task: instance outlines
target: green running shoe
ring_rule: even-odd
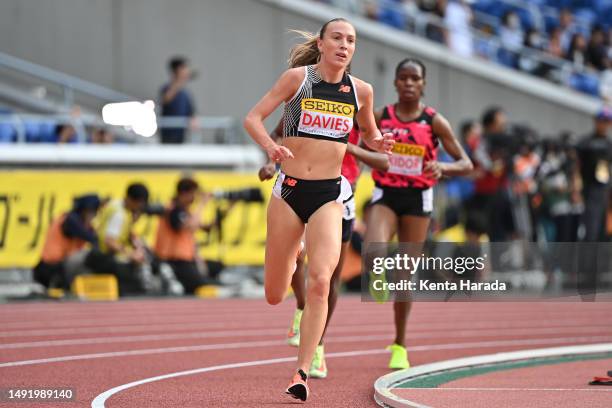
[[[394,344],[386,348],[391,351],[391,356],[389,364],[389,369],[406,369],[410,367],[410,365],[407,356],[407,352],[406,348],[398,344]]]
[[[328,372],[324,356],[324,346],[319,344],[316,348],[312,363],[310,369],[309,376],[313,378],[326,378],[328,373]]]
[[[287,343],[291,346],[298,347],[300,342],[300,324],[303,311],[304,310],[296,309],[293,320],[288,333],[287,338]]]
[[[386,271],[380,274],[376,274],[372,271],[369,271],[369,291],[370,295],[376,302],[381,303],[386,302],[389,298],[389,291],[387,287],[382,285],[386,284]],[[381,288],[383,289],[377,289],[373,286],[376,281],[380,281],[380,283],[377,283],[377,287]]]

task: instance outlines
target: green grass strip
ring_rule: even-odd
[[[464,367],[452,370],[437,372],[410,379],[392,387],[394,388],[435,388],[445,383],[459,379],[498,371],[509,370],[520,368],[537,366],[559,364],[578,361],[599,360],[601,359],[612,358],[612,351],[606,353],[575,355],[539,358],[509,362],[505,362],[467,367]]]

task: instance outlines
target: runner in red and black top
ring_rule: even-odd
[[[421,101],[425,84],[426,69],[423,63],[415,59],[405,59],[398,64],[394,82],[399,100],[394,104],[375,112],[376,121],[382,131],[392,133],[396,142],[392,154],[388,171],[372,171],[376,187],[373,194],[371,211],[367,224],[365,243],[388,242],[397,234],[399,243],[412,243],[409,251],[415,251],[415,257],[421,254],[420,248],[426,239],[433,207],[433,187],[442,176],[459,175],[472,170],[472,164],[453,132],[447,120],[433,108],[425,105]],[[392,352],[389,368],[396,369],[409,367],[405,345],[405,327],[411,304],[409,298],[403,299],[396,296],[394,306],[396,333],[395,342],[390,348]],[[456,160],[451,163],[441,163],[437,161],[437,149],[440,142],[449,155]]]

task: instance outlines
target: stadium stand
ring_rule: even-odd
[[[478,0],[474,1],[418,0],[359,0],[347,1],[319,0],[325,3],[374,19],[385,25],[422,36],[439,43],[446,44],[456,51],[450,40],[457,26],[452,23],[458,18],[465,18],[468,26],[462,40],[470,43],[469,49],[475,48],[476,55],[515,69],[519,69],[593,96],[604,97],[600,82],[604,72],[612,70],[612,53],[610,41],[612,22],[612,4],[605,0],[562,1],[556,0]],[[586,60],[579,65],[572,64],[568,48],[570,35],[580,32],[588,44],[595,30],[601,30],[604,38],[596,52],[601,53],[603,60],[600,64],[594,64],[587,51]],[[561,29],[563,55],[556,56],[548,51],[555,29]],[[526,58],[535,59],[544,69],[532,70],[521,65],[519,61]],[[465,16],[449,18],[450,14],[456,16],[457,3],[470,9]],[[532,33],[540,37],[537,43],[527,42],[527,33]],[[515,47],[505,40],[510,38],[508,24],[512,24],[512,37],[517,43]]]

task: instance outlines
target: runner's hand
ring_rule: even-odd
[[[274,143],[272,146],[266,149],[268,156],[271,162],[278,163],[290,158],[294,158],[293,153],[287,148],[278,144]]]
[[[273,178],[275,173],[276,173],[276,167],[274,163],[270,162],[260,168],[258,175],[260,181],[264,181]]]
[[[384,135],[378,136],[372,141],[371,145],[376,151],[390,155],[392,154],[392,149],[395,143],[392,133],[385,133]]]
[[[424,169],[424,175],[431,178],[438,180],[439,179],[443,176],[443,168],[442,164],[437,161],[430,161],[425,164]]]

